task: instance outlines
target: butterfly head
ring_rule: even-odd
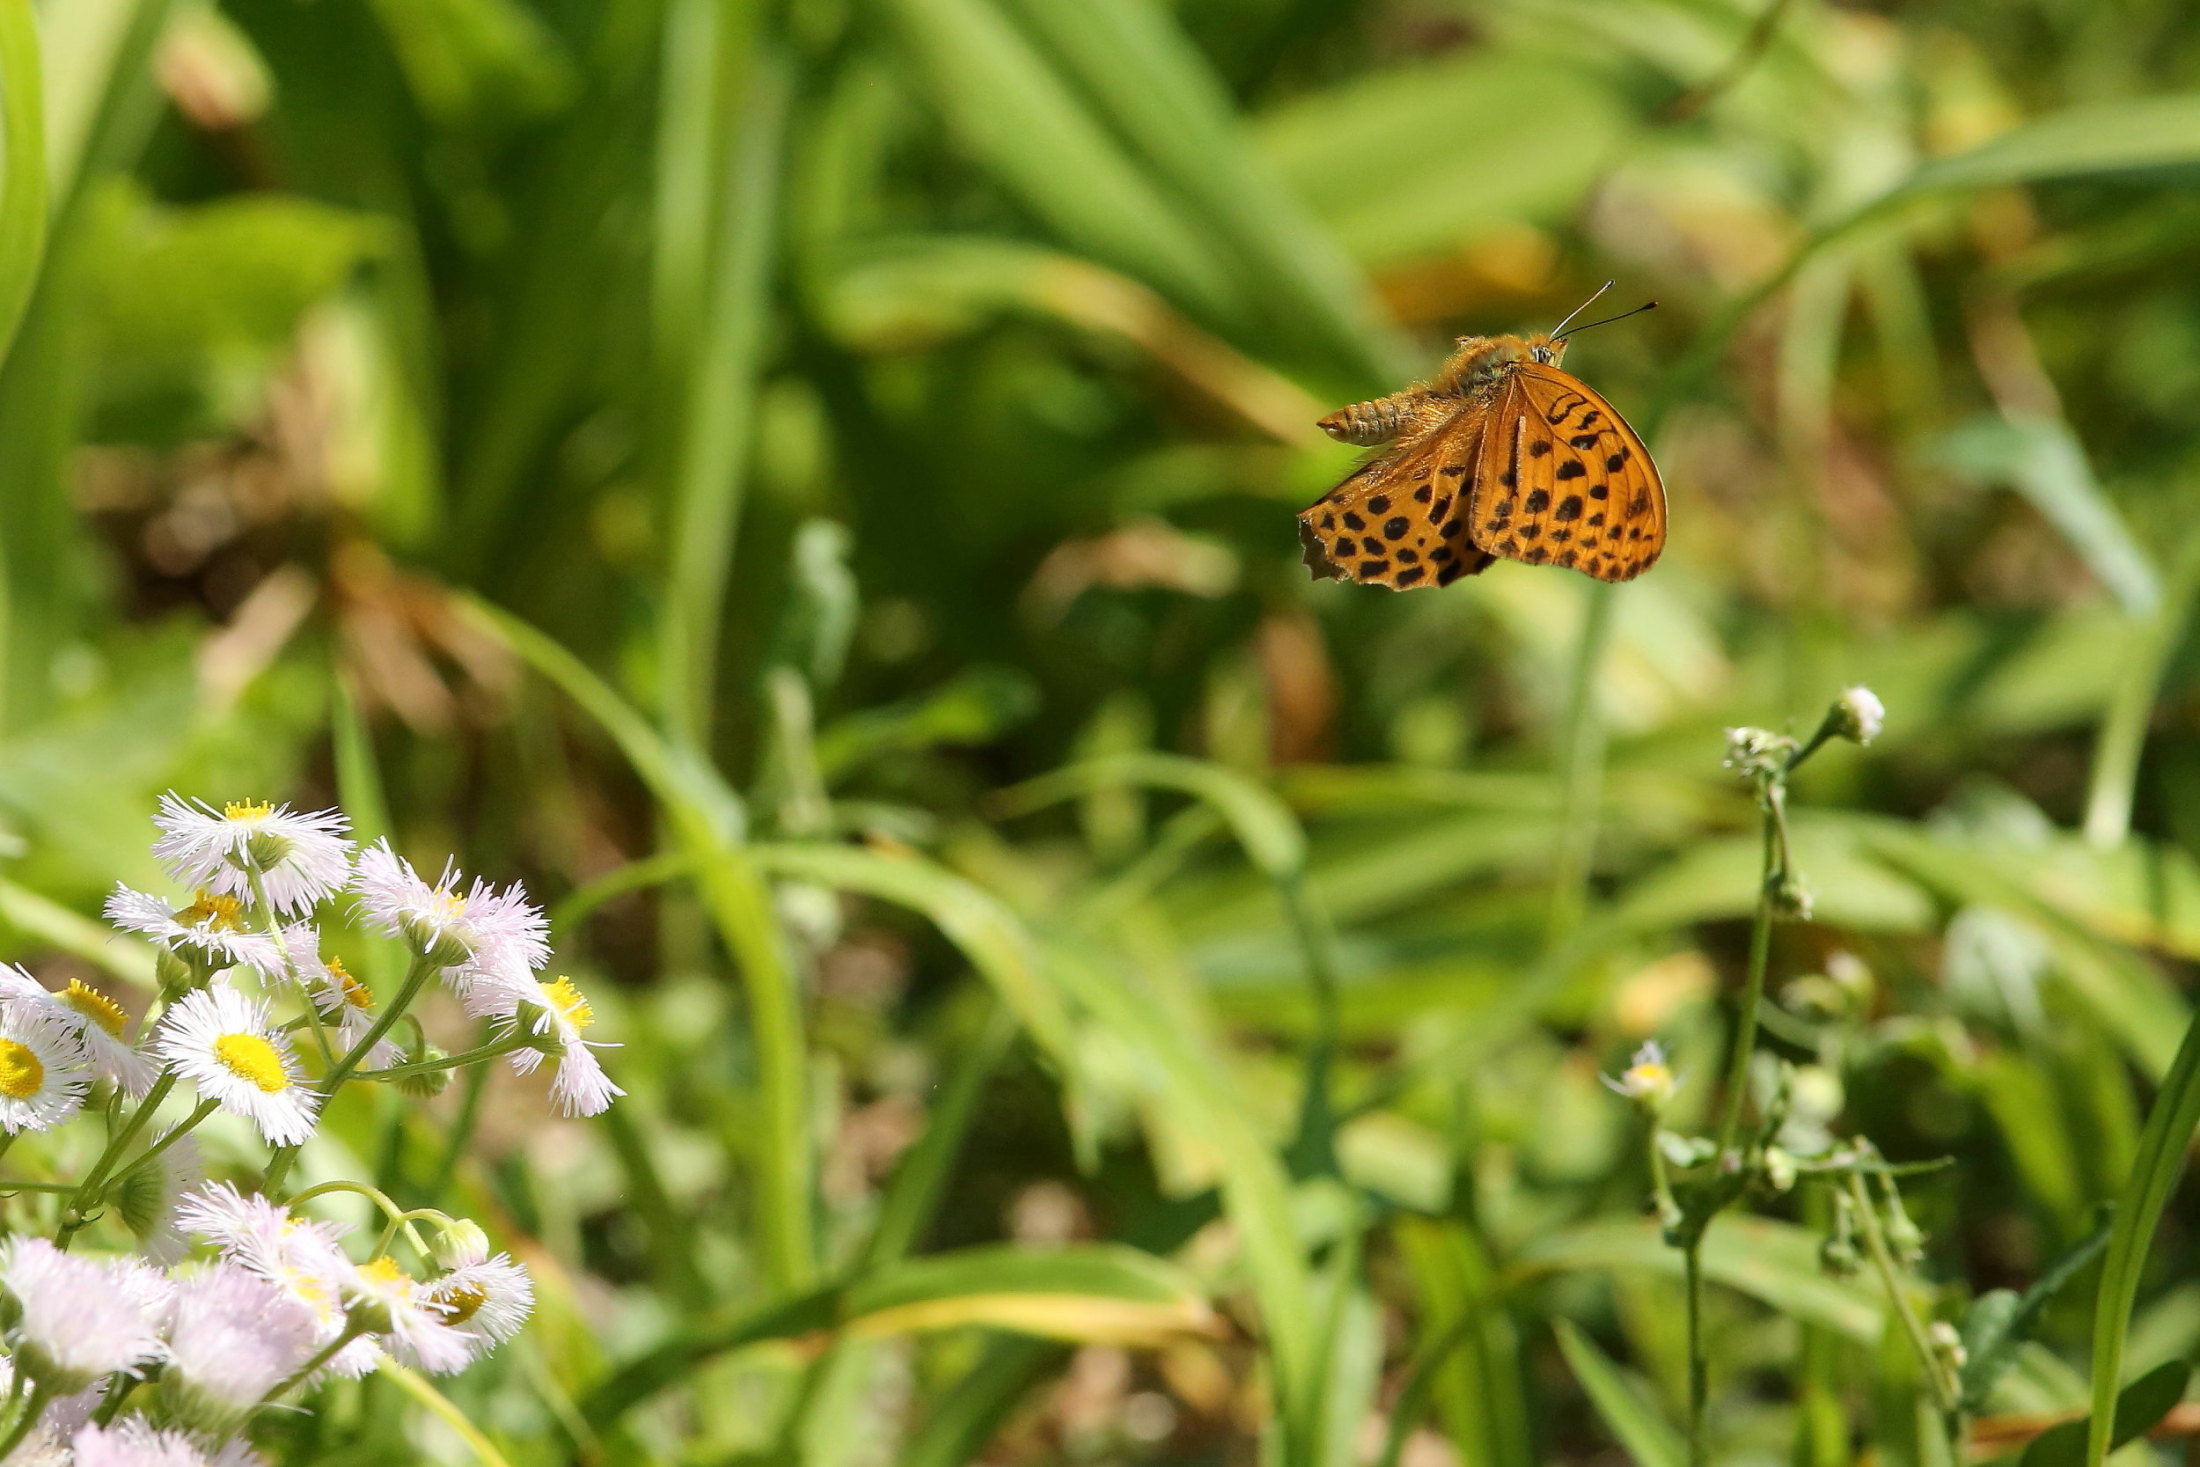
[[[1555,367],[1562,361],[1567,345],[1565,338],[1538,334],[1527,337],[1524,344],[1527,357],[1534,362]]]

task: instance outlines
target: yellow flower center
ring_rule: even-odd
[[[59,996],[61,1001],[100,1027],[112,1037],[120,1039],[126,1019],[125,1011],[109,997],[85,985],[81,980],[72,978],[67,988]]]
[[[551,982],[537,982],[544,1004],[577,1030],[589,1027],[593,1022],[593,1011],[591,1006],[569,977],[561,976]]]
[[[454,1326],[462,1325],[471,1319],[487,1301],[486,1291],[477,1284],[466,1283],[455,1285],[446,1285],[433,1291],[432,1300],[445,1308],[444,1323]]]
[[[371,1007],[371,996],[363,984],[349,972],[339,956],[328,960],[324,965],[331,980],[338,985],[343,1001],[351,1007],[364,1011]]]
[[[205,926],[216,930],[243,931],[240,902],[233,896],[200,890],[191,905],[175,913],[176,920],[186,926]]]
[[[231,1073],[266,1093],[276,1093],[288,1088],[291,1082],[273,1045],[255,1033],[229,1033],[216,1038],[213,1047],[213,1054]]]
[[[466,898],[446,888],[435,892],[431,898],[434,908],[434,920],[444,923],[456,922],[464,913]]]
[[[261,820],[272,813],[273,805],[266,802],[242,801],[226,803],[224,807],[224,819],[233,822],[243,822]]]
[[[1669,1067],[1660,1063],[1644,1063],[1632,1066],[1623,1076],[1623,1083],[1633,1090],[1644,1091],[1666,1087],[1672,1081]]]
[[[380,1289],[388,1289],[411,1280],[389,1255],[383,1255],[359,1266],[359,1272],[371,1284]]]
[[[42,1087],[45,1070],[37,1055],[25,1045],[11,1040],[0,1040],[0,1092],[13,1099],[24,1100],[36,1095]]]

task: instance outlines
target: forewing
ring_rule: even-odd
[[[1498,392],[1490,426],[1480,450],[1471,515],[1474,539],[1494,554],[1532,564],[1557,564],[1608,581],[1628,581],[1649,567],[1662,552],[1666,534],[1666,505],[1662,483],[1646,447],[1608,402],[1577,379],[1554,367],[1532,362],[1516,369]]]
[[[1401,590],[1447,583],[1485,568],[1493,558],[1478,548],[1468,533],[1468,506],[1485,413],[1467,407],[1410,441],[1373,458],[1298,517],[1305,562],[1317,578],[1339,578]]]

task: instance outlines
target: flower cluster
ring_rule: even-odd
[[[56,990],[18,967],[0,963],[0,1153],[22,1134],[57,1130],[89,1110],[107,1119],[107,1141],[85,1170],[52,1180],[0,1177],[0,1190],[29,1189],[0,1244],[0,1463],[124,1467],[256,1463],[250,1434],[269,1408],[291,1409],[320,1382],[391,1366],[439,1375],[463,1369],[515,1335],[533,1308],[528,1275],[475,1225],[429,1208],[402,1209],[370,1185],[337,1177],[288,1196],[283,1185],[345,1084],[392,1084],[408,1095],[434,1094],[457,1070],[502,1059],[520,1075],[553,1065],[549,1094],[567,1116],[596,1115],[620,1094],[586,1035],[595,1014],[571,978],[541,976],[551,954],[546,921],[520,888],[462,882],[449,866],[431,883],[383,843],[355,852],[343,814],[246,801],[217,808],[168,796],[160,804],[154,857],[188,897],[180,903],[120,886],[106,902],[108,920],[158,949],[161,1001],[135,1032],[124,1007],[78,979]],[[344,917],[402,944],[411,961],[402,982],[382,1000],[324,948],[323,919]],[[193,1129],[222,1112],[246,1121],[272,1151],[256,1185],[204,1181]],[[449,1054],[429,1043],[411,1007],[438,980],[478,1028],[471,1046]],[[364,1246],[300,1205],[332,1191],[362,1195],[380,1209],[387,1226]],[[72,1250],[79,1237],[127,1239],[129,1251]]]

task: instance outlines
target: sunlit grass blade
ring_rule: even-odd
[[[2094,844],[2110,848],[2121,843],[2128,832],[2145,737],[2171,660],[2189,628],[2196,597],[2200,597],[2200,537],[2192,537],[2182,548],[2161,599],[2144,627],[2125,650],[2126,664],[2097,735],[2083,823],[2085,834]]]
[[[1103,0],[1073,5],[1014,0],[1014,10],[1088,93],[1111,125],[1131,142],[1149,166],[1234,255],[1253,282],[1270,337],[1303,346],[1299,359],[1325,376],[1356,384],[1356,390],[1386,390],[1411,370],[1411,355],[1378,315],[1367,282],[1249,143],[1218,77],[1165,9],[1150,0]]]
[[[1250,308],[1228,265],[1109,137],[1062,79],[987,0],[885,0],[915,77],[963,146],[1055,229],[1065,243],[1140,278],[1228,335],[1243,330]]]

